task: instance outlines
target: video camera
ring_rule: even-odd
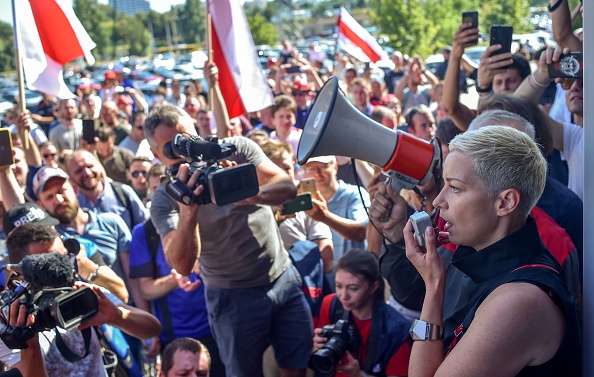
[[[33,337],[35,333],[48,330],[58,326],[66,330],[72,329],[96,315],[98,311],[98,300],[96,294],[88,287],[73,290],[75,275],[73,266],[68,256],[55,253],[44,253],[25,257],[20,264],[5,266],[22,273],[22,280],[12,279],[8,289],[4,291],[0,297],[0,337],[10,349],[24,349],[28,347],[26,341]],[[28,314],[35,314],[34,326],[29,327],[22,326],[16,327],[7,324],[10,317],[10,305],[17,300],[25,305]]]
[[[320,336],[328,339],[324,346],[312,354],[309,361],[309,368],[324,376],[334,376],[337,365],[348,350],[357,359],[359,347],[362,343],[360,335],[357,329],[348,320],[340,319],[335,324],[323,326]]]
[[[180,133],[175,136],[172,141],[163,147],[163,154],[170,159],[184,158],[191,161],[190,166],[190,174],[198,170],[200,175],[195,187],[189,187],[181,181],[173,178],[167,183],[166,188],[167,193],[177,201],[185,205],[198,204],[202,205],[212,203],[221,206],[233,203],[257,195],[259,191],[259,185],[255,166],[248,163],[226,168],[220,166],[219,161],[232,155],[237,149],[233,143],[219,143],[216,137],[208,137],[206,141],[198,136],[191,136],[187,137]],[[169,170],[172,178],[176,175],[181,162],[172,166]],[[204,186],[203,192],[197,197],[193,192],[199,184]]]

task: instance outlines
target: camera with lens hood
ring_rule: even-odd
[[[216,137],[209,137],[205,140],[197,136],[185,136],[181,133],[174,136],[172,141],[163,147],[163,154],[170,159],[184,158],[190,161],[190,175],[197,171],[201,172],[195,187],[190,187],[175,177],[182,162],[176,164],[168,169],[172,179],[166,184],[166,192],[177,201],[185,205],[214,203],[215,205],[222,206],[243,200],[258,194],[259,190],[258,180],[255,166],[248,163],[242,164],[232,167],[221,167],[220,161],[229,157],[238,149],[231,143],[219,143]],[[204,189],[200,195],[195,195],[193,191],[200,185],[203,185]]]
[[[85,287],[74,290],[75,272],[69,256],[56,253],[46,253],[26,256],[18,265],[7,265],[7,268],[14,270],[22,275],[22,279],[12,279],[9,283],[9,288],[5,290],[0,298],[0,337],[9,349],[27,349],[27,340],[31,339],[36,333],[59,327],[68,330],[75,328],[98,313],[98,298],[91,288]],[[10,315],[10,305],[17,300],[26,307],[27,314],[35,314],[35,320],[33,326],[10,326],[8,322]]]
[[[309,364],[309,368],[318,373],[315,375],[328,376],[334,376],[337,365],[348,350],[357,359],[359,347],[362,343],[358,330],[348,320],[340,319],[335,324],[323,326],[320,336],[328,339],[324,345],[310,356]]]

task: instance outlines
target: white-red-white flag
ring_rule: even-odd
[[[366,30],[348,13],[344,7],[341,7],[341,11],[337,23],[338,28],[337,37],[338,46],[355,58],[363,62],[376,62],[381,59],[384,54],[383,50],[374,37]]]
[[[90,51],[96,46],[76,16],[69,0],[17,0],[13,2],[15,9],[15,31],[18,47],[21,55],[26,84],[31,89],[36,90],[62,98],[71,98],[75,96],[64,82],[62,69],[64,65],[83,56],[91,66],[95,61]]]
[[[273,96],[262,70],[245,14],[239,0],[211,0],[209,4],[212,21],[212,41],[213,59],[219,70],[219,84],[230,117],[235,117],[250,112],[254,112],[268,107],[273,104]]]

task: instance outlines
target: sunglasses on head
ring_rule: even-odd
[[[135,172],[131,172],[132,177],[137,178],[138,178],[140,174],[141,175],[146,178],[147,176],[147,172],[143,171],[133,171]]]

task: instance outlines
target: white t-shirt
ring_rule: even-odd
[[[566,160],[568,164],[568,187],[578,195],[583,201],[584,179],[584,132],[583,127],[570,123],[564,123],[563,136],[563,147],[562,158]]]
[[[571,123],[571,113],[567,107],[566,100],[566,91],[562,88],[561,84],[557,83],[557,89],[554,101],[549,112],[549,116],[553,119],[559,122],[564,123]]]
[[[294,218],[286,218],[279,226],[281,236],[285,249],[289,250],[294,243],[301,240],[307,240],[314,241],[324,239],[332,240],[332,236],[330,228],[325,224],[312,219],[303,212],[296,212]]]
[[[300,129],[294,128],[292,128],[286,140],[283,140],[287,142],[292,146],[294,154],[294,157],[297,157],[298,146],[302,131]],[[270,139],[273,140],[280,140],[280,139],[277,135],[276,131],[272,131],[270,135]]]

